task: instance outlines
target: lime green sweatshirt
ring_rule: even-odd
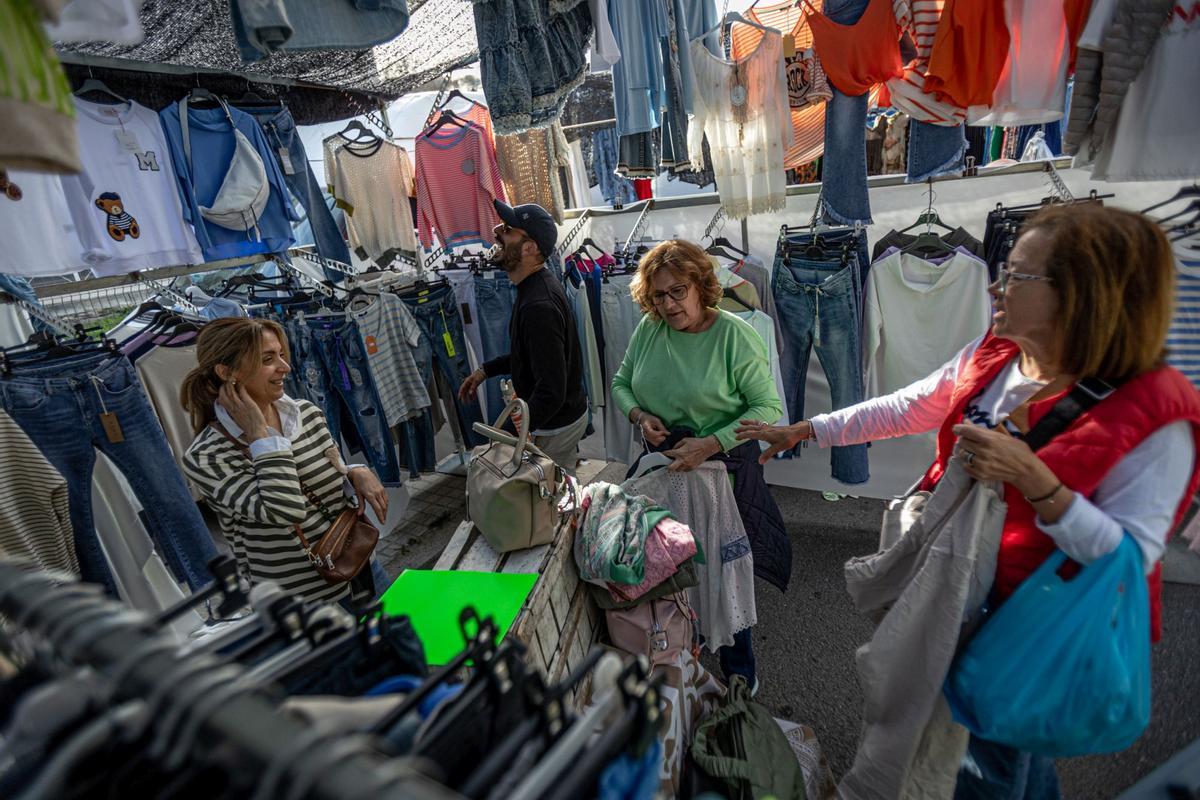
[[[734,433],[740,419],[753,419],[772,424],[782,416],[782,406],[776,390],[765,344],[754,328],[728,311],[718,310],[719,317],[708,330],[700,333],[677,332],[664,321],[646,315],[641,319],[612,383],[612,397],[626,417],[635,406],[660,418],[668,428],[685,427],[696,431],[698,437],[716,435],[725,451],[739,444]]]

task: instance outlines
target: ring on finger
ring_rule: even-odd
[[[976,456],[976,453],[972,451],[965,451],[964,460],[965,465],[969,467],[972,466]]]

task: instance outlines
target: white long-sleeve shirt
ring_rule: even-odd
[[[1100,483],[1090,499],[1076,493],[1071,505],[1058,521],[1050,524],[1039,517],[1036,524],[1071,558],[1085,565],[1116,549],[1127,530],[1141,547],[1147,572],[1151,571],[1165,551],[1166,539],[1194,468],[1195,448],[1189,421],[1178,421],[1159,428],[1117,462]],[[842,446],[938,430],[949,412],[952,393],[959,377],[984,337],[980,337],[927,377],[893,393],[810,419],[820,447]],[[1045,385],[1020,374],[1017,358],[968,406],[963,422],[994,426]]]

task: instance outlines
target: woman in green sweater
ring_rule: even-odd
[[[613,400],[640,431],[648,450],[661,450],[674,460],[669,469],[688,472],[710,458],[722,459],[736,476],[734,490],[753,547],[757,574],[760,559],[787,560],[777,567],[790,573],[790,551],[779,513],[766,488],[756,446],[738,442],[735,432],[742,417],[772,424],[782,416],[782,406],[774,385],[766,344],[750,324],[716,306],[723,293],[709,256],[696,244],[680,240],[663,241],[643,257],[630,291],[644,312],[612,383]],[[734,646],[721,648],[721,661],[726,677],[739,672],[757,691],[750,629],[736,635]],[[746,518],[749,505],[771,517],[766,534],[761,516]],[[773,533],[775,545],[764,552],[759,546]]]

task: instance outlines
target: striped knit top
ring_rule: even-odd
[[[347,504],[343,476],[327,453],[337,452],[321,410],[309,401],[297,400],[300,413],[299,428],[290,438],[292,448],[263,453],[252,459],[211,425],[199,433],[183,457],[184,471],[218,515],[221,528],[230,543],[241,570],[253,584],[270,579],[287,592],[312,600],[341,599],[347,592],[347,584],[328,584],[310,563],[292,526],[299,524],[310,544],[315,545],[330,524],[299,488],[301,479],[335,515]]]

